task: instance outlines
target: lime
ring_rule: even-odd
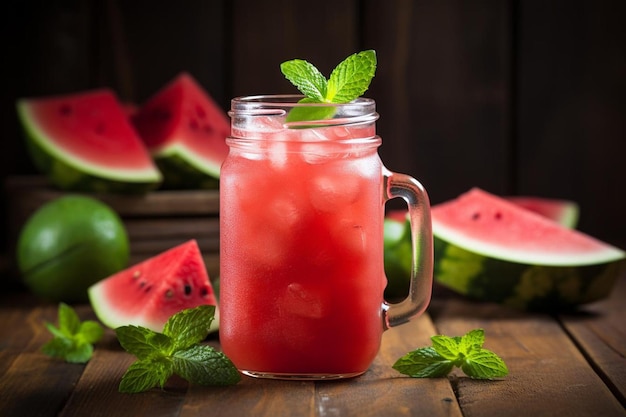
[[[125,268],[129,259],[129,240],[124,226],[118,214],[104,203],[94,198],[77,195],[67,195],[50,201],[41,206],[28,220],[21,230],[17,246],[17,263],[24,283],[38,296],[55,301],[71,302],[88,300],[87,288],[96,282]]]

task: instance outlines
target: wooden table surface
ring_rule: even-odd
[[[171,378],[163,390],[157,389],[138,394],[120,394],[117,389],[121,376],[135,358],[121,349],[112,331],[107,332],[103,341],[98,343],[93,357],[87,365],[70,364],[44,356],[39,349],[50,337],[43,323],[47,321],[56,322],[56,304],[45,304],[24,293],[4,293],[0,300],[0,417],[59,416],[146,416],[150,417],[233,416],[497,416],[626,416],[626,277],[622,275],[610,299],[586,306],[583,312],[575,314],[551,315],[519,312],[495,305],[472,302],[436,288],[433,301],[426,314],[414,322],[386,331],[379,355],[367,373],[355,379],[332,382],[301,382],[257,380],[246,377],[236,386],[215,388],[189,385],[182,379]],[[511,374],[501,380],[491,381],[472,380],[459,373],[436,379],[414,379],[401,375],[390,367],[395,360],[410,350],[430,344],[430,336],[435,334],[460,335],[479,326],[486,331],[486,347],[498,353],[508,365]],[[88,304],[76,307],[82,319],[95,318]],[[215,336],[207,342],[220,347]]]

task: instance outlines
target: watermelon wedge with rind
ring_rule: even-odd
[[[26,135],[28,148],[35,164],[56,185],[66,190],[89,191],[142,192],[158,187],[161,181],[161,176],[145,147],[125,115],[114,93],[106,88],[72,94],[40,98],[27,98],[18,100],[17,105],[18,116]]]
[[[133,116],[131,120],[148,148],[164,176],[164,185],[169,188],[217,188],[221,165],[230,150],[224,141],[230,133],[230,123],[226,115],[199,83],[189,73],[183,72],[149,98]]]
[[[608,296],[618,276],[626,272],[626,264],[624,251],[577,231],[568,229],[537,214],[521,208],[506,200],[479,189],[473,189],[456,199],[432,207],[433,230],[435,249],[435,278],[437,282],[471,298],[487,301],[493,301],[519,308],[535,310],[557,310],[570,309]]]
[[[575,230],[570,230],[537,214],[523,209],[504,199],[475,188],[453,200],[433,207],[432,229],[440,239],[453,243],[457,246],[477,253],[512,262],[558,266],[575,266],[607,263],[622,259],[626,256],[624,251]]]
[[[185,309],[207,304],[216,306],[215,318],[211,327],[211,332],[219,329],[219,313],[217,307],[217,299],[196,240],[190,240],[148,259],[96,283],[88,289],[89,299],[98,319],[108,327],[115,329],[120,326],[129,325],[142,326],[160,332],[167,321],[172,315]]]

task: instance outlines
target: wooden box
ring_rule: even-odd
[[[140,195],[72,193],[92,196],[106,203],[118,213],[124,222],[129,236],[131,253],[129,266],[191,239],[196,239],[202,253],[209,275],[213,279],[219,276],[219,192],[214,190],[168,191],[163,190]],[[46,202],[70,193],[50,185],[44,177],[37,176],[9,177],[4,185],[8,199],[6,203],[8,224],[7,228],[9,236],[9,249],[12,254],[22,227],[31,214]]]

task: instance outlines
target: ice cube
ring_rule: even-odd
[[[318,175],[310,179],[309,184],[309,197],[312,205],[318,210],[325,212],[334,212],[342,208],[343,206],[351,204],[358,199],[360,191],[360,185],[361,181],[359,177],[354,175],[333,175],[332,171],[327,174]]]
[[[314,285],[292,282],[287,287],[280,301],[281,311],[288,314],[313,319],[319,319],[327,316],[330,312],[330,302],[329,295],[330,291]]]
[[[281,170],[285,168],[287,164],[288,160],[288,143],[284,141],[280,140],[276,140],[268,143],[267,151],[268,153],[268,157],[271,163],[273,168]]]

